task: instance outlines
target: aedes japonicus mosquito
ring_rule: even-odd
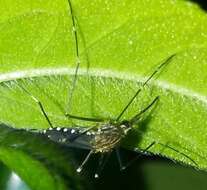
[[[131,118],[128,120],[123,120],[121,119],[124,114],[129,107],[142,90],[150,81],[150,80],[166,66],[167,66],[176,54],[173,54],[163,61],[146,80],[142,85],[136,92],[129,100],[126,106],[121,110],[119,115],[114,119],[89,118],[73,115],[66,113],[65,116],[71,119],[85,121],[89,121],[94,123],[91,127],[77,126],[79,125],[64,127],[54,127],[49,118],[44,108],[43,104],[26,89],[24,87],[20,86],[39,106],[41,111],[48,123],[50,127],[42,132],[45,136],[53,141],[64,144],[64,145],[76,148],[89,150],[89,152],[83,161],[77,169],[77,172],[80,172],[91,156],[91,155],[99,153],[101,154],[97,170],[95,173],[94,177],[98,178],[106,163],[111,153],[114,151],[116,152],[118,162],[121,170],[125,169],[127,167],[139,157],[139,154],[137,157],[126,164],[123,164],[120,154],[119,149],[122,139],[126,137],[129,131],[132,130],[134,125],[139,121],[143,114],[149,110],[152,106],[159,102],[159,96],[155,97],[146,107],[137,113]],[[79,48],[78,39],[77,24],[77,20],[74,15],[72,4],[70,0],[68,0],[69,9],[72,22],[72,27],[74,38],[75,43],[76,65],[75,73],[72,81],[72,85],[69,94],[69,98],[72,102],[73,93],[76,86],[78,74],[80,63]],[[140,154],[145,154],[152,147],[158,144],[174,151],[182,155],[188,159],[196,165],[196,162],[187,155],[168,145],[153,141],[144,150],[140,150]]]

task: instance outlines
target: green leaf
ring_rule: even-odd
[[[150,103],[155,96],[160,95],[160,102],[143,117],[141,122],[137,125],[122,145],[130,149],[145,149],[153,140],[176,149],[179,153],[158,144],[150,149],[151,152],[194,166],[196,165],[182,154],[187,155],[198,164],[198,168],[207,169],[206,133],[207,119],[207,90],[206,86],[207,78],[207,16],[199,7],[187,1],[175,0],[158,1],[126,0],[118,3],[112,0],[104,2],[100,0],[93,1],[77,0],[72,2],[75,16],[78,23],[78,33],[81,56],[81,67],[79,71],[79,76],[72,103],[72,114],[88,117],[100,117],[113,119],[117,116],[146,78],[154,71],[157,66],[171,55],[176,54],[172,61],[162,72],[157,79],[150,82],[140,95],[133,103],[124,115],[123,119],[129,119]],[[29,95],[22,90],[17,84],[21,85],[42,102],[46,111],[54,126],[71,126],[71,122],[63,116],[67,110],[68,92],[71,88],[71,76],[73,76],[76,63],[74,37],[72,31],[71,18],[67,1],[25,1],[10,0],[0,4],[0,65],[1,79],[0,94],[0,121],[16,128],[39,129],[48,128],[48,124],[42,115],[38,106]],[[25,153],[14,153],[10,150],[3,149],[2,154],[20,156]],[[86,69],[89,65],[89,76]],[[82,123],[86,125],[92,124]]]

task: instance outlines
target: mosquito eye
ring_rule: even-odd
[[[127,126],[123,124],[119,127],[121,127],[123,129],[127,128]]]
[[[131,126],[129,122],[125,120],[121,123],[121,127],[124,128],[130,128]],[[123,126],[125,127],[122,127]]]

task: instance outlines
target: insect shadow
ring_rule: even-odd
[[[43,115],[50,127],[41,133],[53,141],[63,144],[67,146],[79,149],[84,149],[89,151],[87,155],[80,165],[77,169],[77,172],[80,173],[87,162],[93,154],[100,154],[97,170],[95,172],[94,177],[98,178],[100,175],[112,152],[116,151],[115,152],[117,159],[119,164],[120,170],[124,170],[141,156],[144,154],[148,154],[148,152],[154,145],[158,144],[164,147],[172,150],[182,155],[188,159],[196,165],[196,162],[187,155],[168,145],[158,142],[154,141],[149,144],[144,150],[135,150],[140,153],[135,158],[131,160],[127,163],[123,163],[119,150],[121,142],[128,134],[132,130],[134,125],[138,123],[145,113],[152,109],[156,105],[158,105],[159,100],[160,96],[157,96],[145,107],[131,118],[127,120],[121,119],[130,106],[135,100],[145,86],[153,79],[155,75],[159,74],[172,60],[177,54],[174,54],[165,59],[151,74],[142,84],[140,88],[136,92],[129,100],[127,104],[123,108],[120,112],[115,119],[107,119],[92,117],[93,118],[79,116],[70,114],[71,104],[78,77],[78,72],[80,65],[80,59],[78,37],[77,26],[78,26],[76,17],[74,15],[72,3],[68,0],[70,15],[72,22],[72,27],[75,44],[76,65],[73,78],[71,87],[68,95],[69,99],[67,111],[69,111],[64,115],[68,118],[74,120],[88,121],[94,123],[89,127],[77,125],[74,125],[66,127],[61,126],[57,127],[53,126],[53,125],[44,108],[43,104],[25,88],[19,85],[19,87],[33,99],[38,105]]]

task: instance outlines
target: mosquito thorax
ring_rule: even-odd
[[[121,141],[127,134],[131,127],[129,127],[128,123],[122,122],[120,123],[110,122],[108,123],[103,123],[99,126],[100,127],[95,129],[94,138],[92,143],[92,147],[93,147],[95,153],[102,152],[100,153],[106,152],[110,152],[116,147],[118,147],[121,142]]]

